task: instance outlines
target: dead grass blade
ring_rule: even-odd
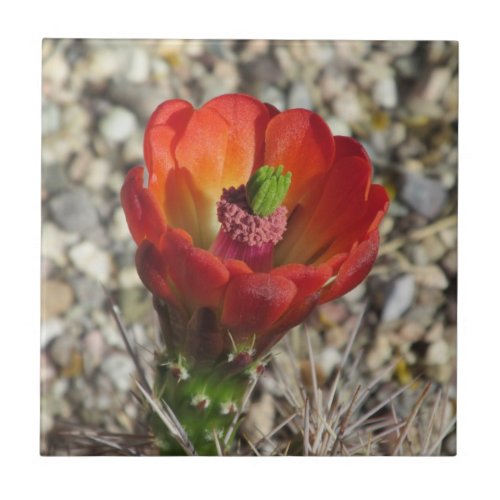
[[[407,436],[413,422],[423,402],[431,387],[431,382],[428,382],[424,388],[420,396],[417,400],[411,413],[408,418],[401,434],[392,453],[392,456],[395,456],[398,452],[404,440]]]

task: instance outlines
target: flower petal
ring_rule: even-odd
[[[255,273],[253,274],[243,274],[233,277],[227,287],[221,321],[230,331],[232,336],[237,340],[254,334],[259,335],[273,325],[286,311],[292,302],[297,292],[297,287],[289,280],[281,276],[275,276],[265,273]]]
[[[335,239],[355,225],[364,212],[372,171],[371,165],[363,158],[350,156],[336,160],[331,170],[324,180],[321,192],[314,202],[304,207],[305,209],[289,222],[287,233],[279,251],[281,255],[286,252],[286,262],[313,262],[316,257],[327,249]]]
[[[188,234],[179,229],[170,229],[163,235],[160,245],[161,252],[167,264],[167,271],[169,276],[182,296],[188,300],[191,307],[215,307],[219,305],[229,278],[229,272],[221,261],[210,252],[193,246],[192,241]]]
[[[305,297],[315,292],[323,286],[331,276],[331,269],[329,265],[315,266],[308,266],[300,264],[288,264],[271,270],[271,274],[275,276],[282,276],[293,282],[297,288],[297,293],[294,299],[294,303],[298,303]]]
[[[316,114],[303,109],[293,109],[280,113],[272,118],[267,127],[266,136],[265,164],[272,166],[284,165],[284,172],[292,171],[292,183],[285,200],[285,204],[290,214],[303,195],[309,188],[309,182],[313,179],[324,174],[332,164],[335,152],[335,144],[330,130],[327,124]]]
[[[164,205],[165,187],[165,182],[168,170],[176,166],[175,155],[175,148],[177,143],[186,127],[189,120],[194,110],[191,104],[186,101],[179,99],[171,99],[159,105],[150,118],[146,127],[144,139],[144,155],[145,161],[149,174],[149,187],[163,208]]]
[[[138,247],[135,260],[137,269],[139,276],[145,285],[152,294],[160,298],[164,301],[169,302],[178,307],[181,306],[176,294],[171,285],[168,281],[165,260],[154,244],[145,239]]]
[[[379,246],[379,235],[377,229],[368,235],[366,239],[353,250],[345,261],[340,267],[339,271],[334,281],[323,289],[320,300],[320,304],[338,298],[351,290],[361,282],[367,275],[371,269],[376,259]]]
[[[139,244],[145,239],[155,242],[159,241],[160,237],[167,227],[164,213],[158,202],[153,196],[149,190],[143,187],[143,167],[134,167],[128,172],[123,186],[121,190],[121,201],[123,206],[130,231],[136,243]]]
[[[213,99],[204,105],[204,108],[215,111],[224,119],[228,126],[227,139],[227,144],[220,188],[218,194],[222,193],[222,187],[238,186],[247,182],[253,170],[263,165],[265,131],[270,118],[268,108],[258,100],[248,95],[240,94],[228,94]]]

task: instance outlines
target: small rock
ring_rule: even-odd
[[[343,326],[335,326],[328,329],[325,334],[325,340],[326,344],[332,346],[337,349],[344,347],[347,342],[349,334],[349,330]]]
[[[62,112],[62,125],[65,132],[77,135],[81,134],[90,126],[91,118],[87,110],[77,103],[65,105]]]
[[[132,267],[127,267],[120,270],[118,277],[118,281],[121,288],[128,289],[143,286],[141,281],[139,277],[135,266],[130,266]]]
[[[440,181],[421,176],[421,175],[410,173],[406,173],[404,182],[400,194],[400,198],[412,208],[420,214],[429,219],[433,219],[440,215],[446,202],[447,194]]]
[[[88,241],[85,241],[72,247],[69,252],[70,259],[77,269],[91,277],[104,283],[108,282],[112,271],[113,266],[111,258],[109,254],[99,248],[94,244]]]
[[[435,68],[430,74],[421,95],[424,100],[432,102],[439,102],[448,88],[452,77],[451,69],[447,67],[441,67],[439,68]]]
[[[127,391],[131,387],[133,380],[133,376],[135,372],[135,367],[133,361],[127,354],[115,352],[106,357],[101,366],[101,371],[109,377],[117,389],[123,392]]]
[[[42,186],[44,195],[48,197],[69,188],[69,183],[64,169],[62,164],[58,162],[54,163],[44,163],[42,165]]]
[[[426,356],[425,360],[427,365],[441,365],[445,364],[449,361],[450,357],[450,352],[449,347],[445,340],[442,339],[430,344],[426,352]]]
[[[127,109],[117,106],[111,108],[99,123],[99,130],[105,139],[112,143],[118,143],[123,142],[129,138],[133,134],[137,127],[137,120],[134,114]]]
[[[149,56],[146,50],[138,47],[134,47],[130,52],[128,60],[127,70],[125,73],[125,78],[131,82],[137,83],[141,83],[145,82],[148,78],[150,69],[150,65]]]
[[[79,304],[81,304],[88,310],[94,310],[102,307],[106,298],[105,293],[101,285],[97,281],[86,276],[81,276],[74,279],[72,284]]]
[[[265,392],[261,399],[250,406],[248,413],[242,424],[243,431],[253,443],[257,442],[273,430],[274,426],[275,412],[273,396]]]
[[[397,105],[398,99],[398,95],[396,83],[393,78],[385,78],[377,81],[373,89],[373,98],[375,102],[380,106],[388,109],[393,108]]]
[[[46,352],[41,352],[40,359],[40,381],[42,385],[46,385],[54,379],[56,375],[56,371],[49,358]],[[43,391],[43,386],[42,389]]]
[[[74,292],[70,286],[63,282],[55,280],[46,280],[42,282],[41,292],[42,294],[42,299],[41,316],[43,321],[60,315],[67,311],[73,302],[74,300]]]
[[[425,340],[430,343],[433,343],[443,338],[444,330],[444,326],[443,322],[439,321],[434,324],[429,329],[425,335]]]
[[[51,259],[59,266],[64,266],[67,262],[67,254],[66,250],[69,245],[76,243],[79,238],[77,234],[63,231],[51,222],[44,222],[42,228],[42,236],[41,241],[42,255]]]
[[[60,129],[61,120],[61,116],[60,109],[54,102],[49,102],[43,106],[42,111],[42,135],[44,136],[56,132]]]
[[[102,83],[113,76],[118,71],[121,61],[117,56],[116,51],[106,47],[91,51],[88,60],[84,61],[84,74],[86,79],[93,83],[97,84]]]
[[[392,348],[390,344],[389,339],[385,336],[379,336],[376,340],[374,346],[370,350],[367,355],[366,360],[366,366],[372,371],[376,370],[382,366],[385,362],[389,360],[392,354]]]
[[[84,364],[85,368],[91,371],[101,364],[102,360],[103,360],[107,345],[99,330],[92,330],[86,334],[83,340],[83,346]]]
[[[307,86],[303,82],[297,81],[292,84],[290,91],[288,100],[289,108],[302,108],[309,109],[312,107],[312,103],[309,90]]]
[[[73,335],[65,334],[56,338],[50,345],[48,351],[51,359],[58,367],[62,368],[68,365],[71,361],[73,354],[79,350],[78,341]]]
[[[447,288],[449,284],[445,274],[441,268],[436,265],[430,265],[426,266],[419,266],[414,269],[414,273],[415,281],[420,284],[427,287],[436,289],[443,290]]]
[[[351,129],[348,124],[341,119],[334,116],[330,116],[326,121],[326,122],[334,136],[336,135],[351,136]]]
[[[458,269],[457,260],[457,250],[450,250],[446,255],[441,262],[442,265],[446,272],[451,276],[453,276],[457,274],[457,267]]]
[[[343,296],[344,300],[348,302],[351,309],[352,311],[352,305],[356,304],[357,303],[365,296],[366,290],[366,286],[364,282],[362,282],[349,292]]]
[[[42,68],[42,76],[45,84],[49,83],[56,88],[62,87],[67,79],[70,71],[69,67],[61,51],[57,50],[48,60],[44,61]]]
[[[339,324],[344,322],[349,316],[349,312],[346,305],[343,302],[334,301],[328,302],[319,306],[318,311],[319,318],[322,323],[328,326],[335,326]]]
[[[456,249],[457,245],[457,229],[458,228],[454,227],[453,228],[449,228],[442,230],[439,234],[441,241],[445,244],[448,249]]]
[[[331,346],[326,346],[316,358],[316,362],[318,366],[322,371],[327,379],[332,372],[334,368],[338,366],[342,360],[342,356],[339,351],[335,347]]]
[[[125,144],[122,153],[123,162],[127,164],[135,164],[142,163],[143,155],[143,134],[137,131],[132,134]]]
[[[85,185],[91,189],[97,191],[101,190],[105,187],[111,170],[111,166],[109,162],[105,159],[101,158],[95,158],[87,165],[88,172],[84,180]]]
[[[363,110],[356,94],[351,91],[347,91],[335,99],[333,106],[334,114],[338,116],[344,121],[349,124],[356,122],[361,121],[363,117]]]
[[[59,336],[64,332],[65,328],[65,323],[59,318],[53,318],[42,321],[41,328],[41,345],[42,349],[46,347],[52,340]]]
[[[281,90],[274,86],[264,86],[258,94],[259,99],[263,102],[269,103],[274,106],[279,110],[284,110],[286,106],[285,98]]]
[[[96,226],[99,222],[96,208],[93,205],[86,191],[81,189],[68,191],[56,196],[49,201],[49,208],[56,223],[61,227],[67,231],[74,232],[82,232]]]
[[[389,322],[400,318],[412,304],[415,294],[415,280],[414,276],[410,274],[406,274],[396,279],[392,285],[391,289],[385,303],[382,313],[382,321]]]
[[[421,242],[431,262],[435,262],[440,260],[446,252],[446,248],[437,236],[433,235],[426,238]]]
[[[411,342],[415,342],[423,337],[425,330],[423,326],[419,323],[415,322],[408,322],[400,328],[399,335],[406,341]]]
[[[120,205],[115,211],[113,215],[110,229],[110,233],[112,238],[117,241],[122,241],[131,238],[128,226],[123,209]]]

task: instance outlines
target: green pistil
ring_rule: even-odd
[[[260,167],[252,176],[246,186],[246,192],[247,200],[254,213],[259,216],[264,217],[273,213],[282,203],[286,195],[291,184],[291,172],[282,175],[283,165],[277,167],[265,166]]]

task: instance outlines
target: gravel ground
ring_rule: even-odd
[[[377,42],[355,41],[336,42],[202,41],[143,41],[45,40],[43,45],[42,174],[42,220],[41,451],[45,454],[75,453],[63,447],[57,433],[68,424],[114,432],[132,432],[137,429],[138,406],[131,395],[133,367],[108,308],[101,282],[119,306],[127,327],[147,359],[155,345],[155,321],[150,298],[142,286],[134,268],[135,245],[130,237],[119,201],[119,192],[127,169],[142,162],[142,142],[145,123],[156,106],[165,99],[180,97],[199,105],[222,93],[246,92],[281,109],[302,107],[314,110],[326,120],[335,134],[354,136],[363,143],[373,161],[376,182],[383,183],[391,194],[391,207],[381,226],[382,244],[378,260],[369,278],[344,298],[321,307],[307,320],[321,380],[328,380],[339,363],[348,336],[364,303],[368,301],[366,316],[352,353],[359,357],[358,375],[367,382],[392,360],[399,359],[395,372],[373,396],[372,405],[385,397],[390,389],[405,384],[418,375],[447,391],[450,417],[454,414],[456,385],[457,171],[458,44],[445,42]],[[265,382],[253,404],[248,426],[273,427],[276,416]],[[303,337],[293,332],[289,341],[301,362],[308,362]],[[455,454],[454,434],[445,439],[442,453]],[[404,410],[405,401],[400,401],[395,411]]]

